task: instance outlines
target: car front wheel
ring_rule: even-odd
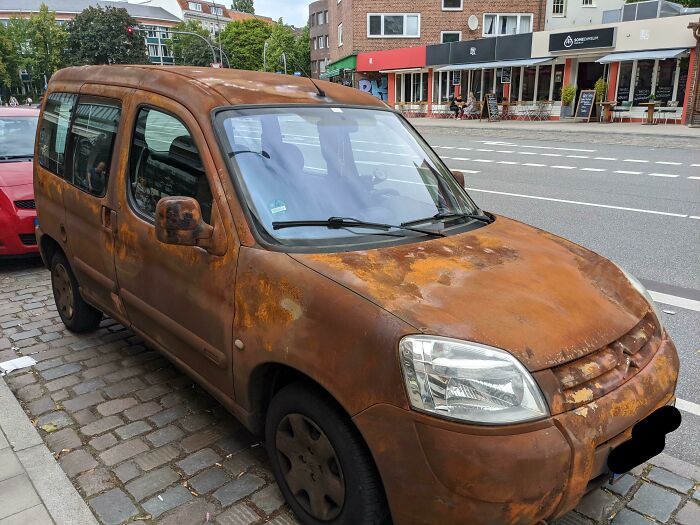
[[[361,437],[350,420],[334,402],[322,392],[295,382],[283,388],[274,397],[268,410],[265,430],[266,446],[278,484],[289,505],[303,525],[378,525],[387,521],[388,513],[382,485],[373,461]]]

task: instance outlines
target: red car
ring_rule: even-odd
[[[0,257],[33,254],[38,252],[35,230],[36,212],[32,179],[33,175],[33,154],[39,110],[34,108],[0,108]]]

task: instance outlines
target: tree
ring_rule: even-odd
[[[28,36],[31,43],[32,53],[30,66],[33,78],[40,81],[43,87],[44,76],[48,80],[58,69],[62,68],[65,62],[65,56],[64,51],[67,39],[67,33],[56,21],[54,12],[50,12],[45,4],[41,4],[39,13],[29,18],[27,29]]]
[[[254,4],[253,0],[232,0],[232,9],[236,11],[243,12],[251,14],[255,14]]]
[[[287,72],[291,73],[297,68],[293,63],[295,59],[293,52],[295,45],[295,35],[292,29],[284,24],[281,18],[277,22],[272,25],[270,35],[268,39],[267,64],[265,70],[269,72],[284,71],[284,66],[281,54],[285,53],[287,58]]]
[[[70,63],[75,65],[94,64],[143,64],[148,63],[144,41],[144,35],[138,31],[129,32],[127,28],[137,26],[137,22],[129,15],[126,9],[110,7],[103,8],[91,6],[81,12],[68,24],[68,33],[67,48]]]
[[[311,51],[310,30],[308,25],[307,25],[299,31],[296,37],[292,53],[293,55],[293,63],[296,71],[301,71],[303,75],[310,76],[311,70],[311,59],[310,55]]]
[[[8,88],[12,85],[11,70],[11,63],[14,56],[14,48],[13,43],[4,24],[0,24],[0,92],[2,92],[2,88]]]
[[[272,29],[270,24],[255,18],[230,22],[221,33],[222,43],[231,62],[231,67],[236,69],[263,70],[263,59],[264,43],[270,36]]]
[[[205,67],[210,65],[214,61],[212,54],[211,47],[200,38],[190,35],[183,35],[173,34],[172,47],[175,63],[180,65],[199,66]],[[203,28],[200,23],[194,20],[189,20],[180,23],[173,28],[174,31],[182,31],[194,33],[200,35],[211,43],[211,37],[210,32]],[[212,46],[216,48],[216,53],[218,53],[218,47],[212,43]]]

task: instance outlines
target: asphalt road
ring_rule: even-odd
[[[677,391],[678,397],[691,403],[683,413],[684,420],[681,428],[669,437],[666,452],[695,464],[700,464],[700,315],[700,302],[700,131],[696,148],[671,149],[609,144],[589,143],[583,138],[578,142],[561,142],[494,138],[469,134],[462,137],[423,128],[422,134],[450,168],[462,170],[471,195],[483,209],[528,223],[566,237],[613,260],[641,279],[650,290],[668,295],[672,305],[660,303],[664,323],[676,343],[681,361],[681,374]]]

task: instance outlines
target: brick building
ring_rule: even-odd
[[[325,72],[330,57],[329,48],[329,25],[328,20],[329,16],[328,5],[328,0],[319,0],[309,4],[309,20],[311,56],[311,76],[319,79],[319,75]]]
[[[546,0],[414,0],[410,2],[398,2],[394,0],[328,0],[329,21],[330,64],[324,78],[338,78],[354,85],[356,81],[349,73],[354,70],[355,56],[360,53],[465,40],[509,34],[530,33],[544,28]]]

